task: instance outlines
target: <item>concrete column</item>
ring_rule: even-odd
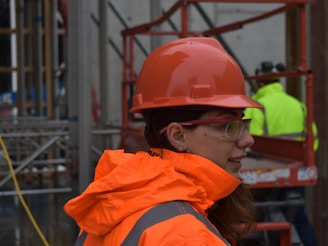
[[[108,73],[109,69],[108,58],[108,53],[109,45],[108,40],[109,36],[108,23],[108,7],[107,0],[100,0],[99,3],[99,58],[100,80],[100,100],[101,110],[101,123],[104,125],[108,125],[111,121],[111,117],[110,110],[107,110],[111,104],[110,97],[111,99],[110,92],[110,85],[111,81],[109,79]]]
[[[92,118],[91,111],[91,90],[90,67],[90,42],[89,25],[90,23],[89,0],[70,0],[68,3],[68,94],[69,110],[70,132],[70,145],[72,156],[72,164],[78,166],[78,176],[79,180],[78,185],[79,192],[85,189],[91,180],[92,173],[91,168],[91,122]]]
[[[311,67],[314,77],[314,115],[318,128],[320,145],[316,155],[318,171],[318,182],[313,191],[313,221],[318,240],[318,245],[321,246],[328,245],[328,236],[327,232],[328,218],[328,199],[326,195],[328,184],[328,153],[327,151],[328,145],[327,141],[328,137],[328,130],[327,126],[328,120],[328,99],[327,95],[328,87],[328,35],[327,31],[328,25],[328,5],[326,0],[319,0],[315,1],[311,1],[310,9],[311,15]]]

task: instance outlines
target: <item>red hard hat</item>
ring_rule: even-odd
[[[129,112],[136,113],[144,109],[181,106],[200,105],[230,108],[245,108],[252,107],[261,108],[263,107],[246,96],[245,86],[245,82],[240,68],[236,62],[224,49],[216,39],[205,37],[191,37],[178,39],[167,43],[154,50],[147,58],[144,63],[136,83],[136,90],[133,99],[133,106]]]

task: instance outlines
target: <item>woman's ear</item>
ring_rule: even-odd
[[[166,133],[167,133],[167,137],[171,145],[179,151],[182,152],[186,150],[187,149],[185,136],[185,132],[183,126],[176,122],[173,122],[168,125]]]

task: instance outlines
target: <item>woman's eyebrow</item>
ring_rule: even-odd
[[[238,112],[234,110],[224,110],[226,111],[221,111],[216,114],[216,116],[229,115],[233,116],[237,116],[239,112]],[[242,117],[244,114],[243,112],[243,114]]]

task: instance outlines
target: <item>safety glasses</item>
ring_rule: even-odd
[[[224,131],[225,136],[229,139],[234,141],[239,140],[246,129],[248,129],[251,120],[249,119],[233,120],[231,119],[197,119],[199,120],[195,120],[183,122],[178,122],[179,124],[183,126],[204,125],[211,125],[215,127],[216,129]],[[159,131],[160,135],[167,131],[167,126],[166,126]]]

